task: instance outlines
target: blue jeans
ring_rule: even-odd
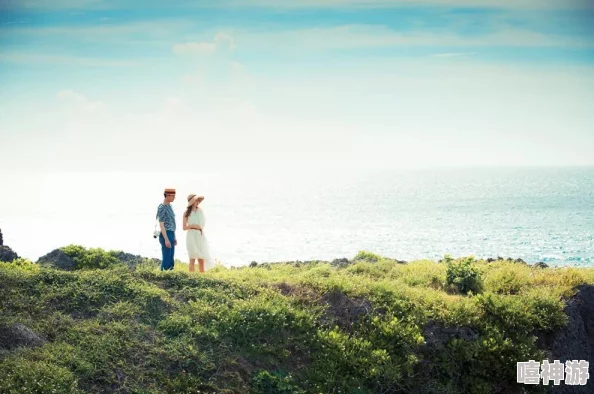
[[[167,230],[166,231],[169,242],[170,240],[171,247],[169,248],[165,245],[165,241],[162,234],[159,235],[159,241],[162,247],[162,258],[161,271],[166,270],[173,270],[174,266],[175,241],[175,232]]]

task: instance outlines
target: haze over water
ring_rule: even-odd
[[[73,243],[94,247],[112,248],[152,257],[160,257],[159,243],[151,237],[156,207],[162,199],[162,187],[177,187],[178,196],[174,204],[178,222],[178,241],[177,258],[186,261],[185,234],[181,229],[181,219],[187,195],[193,193],[206,195],[203,205],[207,219],[206,232],[216,258],[226,265],[242,265],[250,262],[350,258],[360,250],[367,250],[390,257],[406,260],[425,258],[438,259],[448,253],[454,256],[501,257],[521,258],[530,263],[543,261],[549,264],[585,266],[594,264],[594,168],[508,168],[504,169],[391,170],[295,172],[219,173],[207,175],[189,174],[64,174],[48,176],[24,175],[5,178],[3,184],[20,193],[0,194],[1,211],[0,225],[5,235],[5,242],[22,256],[34,259],[58,247]]]

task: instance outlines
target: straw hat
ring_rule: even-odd
[[[176,189],[172,188],[165,188],[164,193],[169,194],[176,194]]]
[[[204,199],[204,197],[202,196],[198,196],[194,194],[190,194],[188,197],[188,203],[187,207],[189,207],[193,205],[197,200],[203,201]]]

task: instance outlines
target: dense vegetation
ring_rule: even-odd
[[[545,387],[516,384],[516,362],[548,358],[537,345],[536,336],[565,326],[564,299],[573,295],[578,284],[594,284],[594,269],[540,268],[508,260],[477,261],[471,257],[456,259],[447,256],[442,262],[422,261],[404,263],[362,251],[350,261],[255,264],[249,267],[229,269],[219,266],[204,274],[188,274],[186,266],[178,261],[174,272],[161,272],[151,259],[123,265],[114,252],[70,246],[60,250],[74,262],[71,270],[58,269],[48,264],[34,264],[24,259],[0,263],[0,330],[5,333],[4,343],[0,343],[0,393],[162,393],[394,393],[398,392],[447,393],[543,392]],[[21,346],[6,336],[18,327],[36,338]]]

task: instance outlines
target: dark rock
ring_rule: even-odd
[[[0,348],[10,350],[20,347],[35,347],[44,345],[47,341],[32,330],[26,326],[20,323],[19,323],[8,326],[0,326]]]
[[[427,346],[434,350],[441,350],[450,340],[455,338],[470,341],[474,340],[478,338],[478,332],[473,329],[466,327],[445,327],[437,324],[432,320],[427,323],[424,329],[423,334]]]
[[[399,260],[398,259],[394,260],[396,263],[401,264],[408,264],[408,262],[403,260]]]
[[[518,263],[526,265],[527,264],[523,259],[519,258],[515,260],[515,263]]]
[[[4,245],[3,244],[3,235],[1,229],[0,230],[0,246]]]
[[[0,261],[9,262],[11,262],[19,258],[19,257],[16,252],[13,251],[10,247],[3,245],[1,246],[0,247]]]
[[[538,262],[533,266],[536,268],[548,268],[548,265],[546,263],[542,262]]]
[[[57,249],[39,258],[37,262],[40,266],[60,269],[68,271],[72,271],[76,269],[76,265],[75,261],[60,249]]]
[[[54,268],[69,271],[77,270],[77,265],[73,259],[60,249],[57,249],[39,258],[37,262],[40,266]],[[145,258],[141,256],[119,251],[110,252],[111,256],[121,263],[126,265],[131,268],[135,268],[136,266],[147,262],[156,264],[156,265],[160,264],[160,260],[155,258]]]
[[[322,319],[323,323],[328,324],[337,325],[341,328],[347,330],[352,327],[353,323],[357,322],[361,316],[371,313],[373,308],[370,302],[363,298],[350,298],[344,293],[337,291],[333,291],[323,295],[320,300],[322,303],[327,305],[326,311]]]
[[[488,258],[486,261],[489,263],[494,262],[497,260],[493,258]]]
[[[258,263],[256,261],[252,261],[249,266],[250,268],[254,268],[258,266]]]
[[[145,263],[147,260],[151,263],[160,264],[161,260],[154,258],[145,258],[139,255],[135,255],[121,251],[117,251],[109,253],[121,262],[131,267],[136,267],[137,265]]]
[[[339,258],[332,260],[330,264],[334,266],[340,267],[344,267],[348,266],[350,262],[349,261],[348,259],[343,257],[344,258]]]
[[[284,282],[276,284],[274,284],[273,287],[279,290],[283,295],[288,296],[294,297],[302,300],[306,300],[312,302],[321,298],[319,294],[305,286],[296,284],[291,284]]]
[[[560,386],[552,386],[552,392],[557,394],[592,393],[591,379],[594,375],[594,285],[583,285],[578,287],[578,293],[568,301],[564,310],[568,317],[567,325],[554,333],[540,333],[538,337],[539,346],[548,354],[549,363],[558,360],[563,363],[568,360],[585,360],[589,362],[589,370],[590,378],[586,386],[565,385],[563,381]]]

